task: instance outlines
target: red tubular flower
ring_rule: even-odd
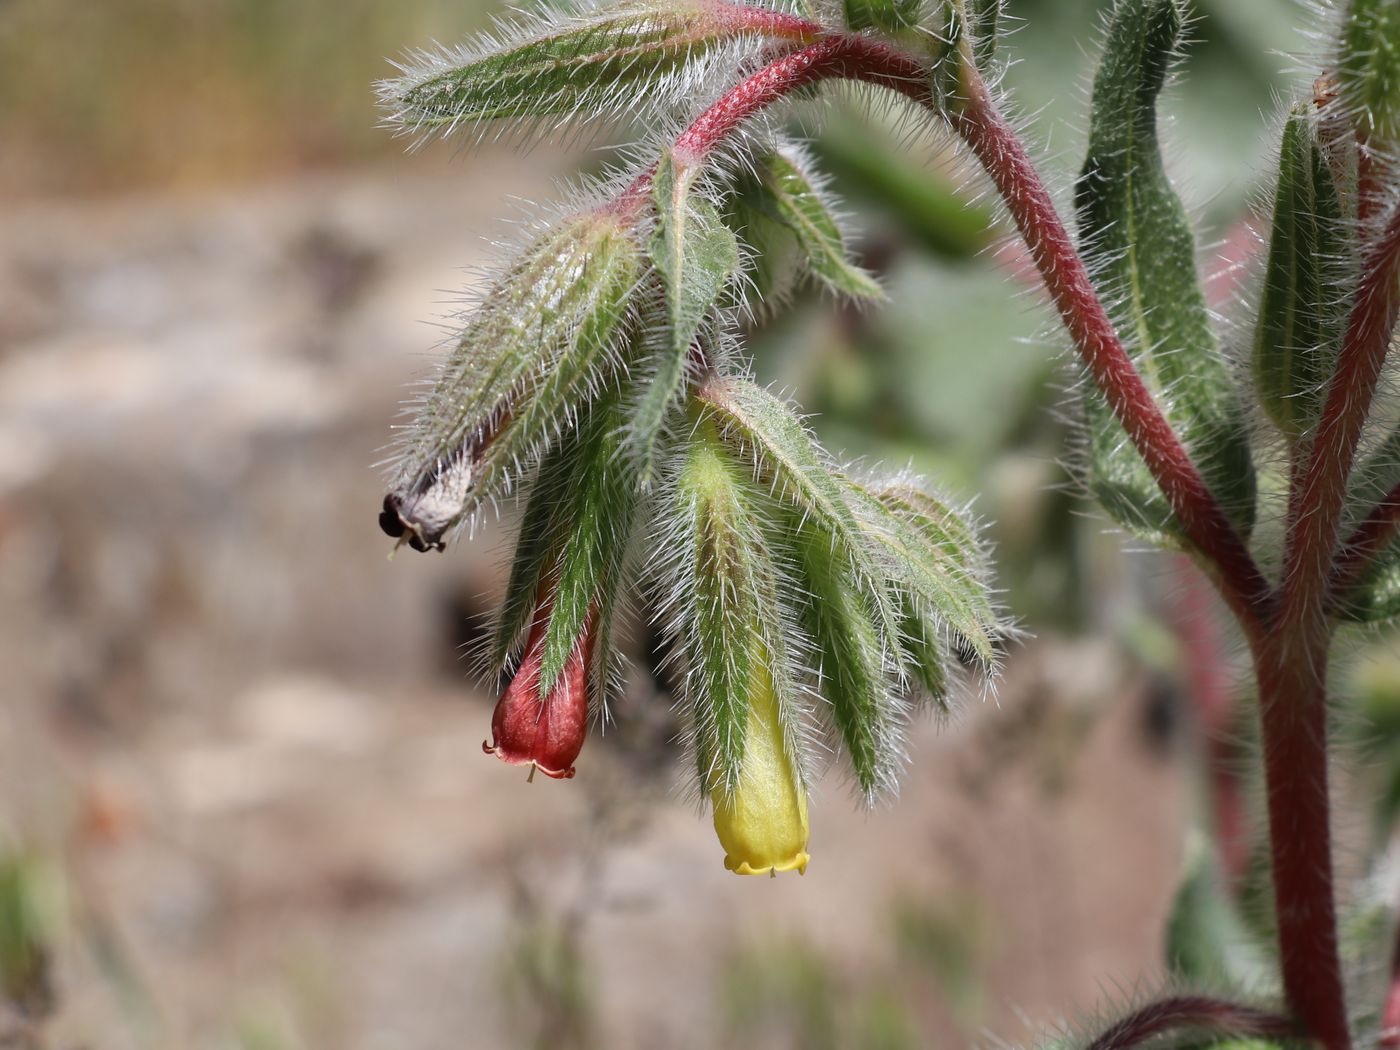
[[[539,606],[528,637],[524,657],[496,707],[492,721],[492,742],[483,744],[483,750],[510,764],[531,765],[530,779],[536,770],[558,780],[575,776],[574,763],[583,745],[587,729],[593,641],[596,611],[591,612],[563,670],[548,697],[539,696],[539,677],[551,604],[546,600]]]

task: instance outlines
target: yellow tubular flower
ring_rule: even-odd
[[[754,662],[740,783],[732,793],[720,787],[711,792],[715,828],[721,844],[726,849],[725,868],[740,875],[762,875],[795,870],[804,874],[809,858],[807,851],[809,835],[806,793],[785,750],[773,680],[764,660]]]

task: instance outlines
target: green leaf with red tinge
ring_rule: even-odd
[[[1180,44],[1185,14],[1179,0],[1117,0],[1111,11],[1107,40],[1094,87],[1089,152],[1075,191],[1082,249],[1119,333],[1149,387],[1237,529],[1247,533],[1254,522],[1255,480],[1245,416],[1226,361],[1219,351],[1196,269],[1194,237],[1183,208],[1168,180],[1157,140],[1157,100]],[[1088,480],[1091,491],[1120,524],[1159,543],[1184,542],[1181,527],[1148,469],[1097,388],[1088,390],[1083,403],[1089,429]]]
[[[731,17],[721,4],[699,2],[623,4],[578,14],[558,13],[527,19],[524,25],[505,30],[503,40],[477,50],[426,52],[411,56],[401,77],[381,83],[380,96],[391,123],[410,133],[448,132],[493,121],[538,118],[585,119],[637,112],[667,104],[687,85],[683,74],[726,43],[754,34],[742,18]]]

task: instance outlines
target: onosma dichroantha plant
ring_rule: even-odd
[[[1112,0],[1092,94],[1087,154],[1072,194],[1073,234],[1004,111],[997,80],[1007,19],[998,0],[850,0],[827,2],[588,3],[523,19],[469,48],[416,53],[380,91],[392,125],[409,135],[560,134],[592,123],[651,128],[621,170],[578,191],[498,268],[400,430],[380,525],[402,544],[430,551],[505,497],[521,501],[521,522],[506,594],[485,654],[489,671],[507,675],[487,751],[553,777],[568,778],[614,673],[613,619],[638,597],[671,642],[699,793],[709,803],[728,869],[752,875],[807,867],[809,787],[819,755],[835,752],[868,802],[898,786],[907,720],[921,704],[947,705],[961,666],[993,672],[1004,636],[975,522],[921,477],[839,464],[814,439],[795,406],[753,382],[740,341],[741,320],[767,304],[774,256],[797,254],[808,277],[840,298],[878,304],[880,286],[850,259],[834,200],[807,150],[784,136],[783,104],[799,96],[818,111],[835,83],[957,137],[979,164],[1024,242],[1081,366],[1079,471],[1085,487],[1127,531],[1192,556],[1214,582],[1248,642],[1257,687],[1273,922],[1246,928],[1230,892],[1205,875],[1187,880],[1171,925],[1176,983],[1084,1040],[1099,1048],[1237,1040],[1400,1045],[1400,983],[1384,980],[1393,911],[1342,937],[1331,853],[1326,666],[1339,629],[1400,618],[1400,435],[1388,391],[1400,282],[1400,0],[1348,0],[1318,12],[1323,31],[1311,90],[1287,107],[1257,276],[1229,328],[1220,326],[1202,291],[1194,229],[1164,169],[1157,134],[1158,96],[1172,75],[1191,16],[1188,0]]]

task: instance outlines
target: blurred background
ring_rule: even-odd
[[[833,449],[924,469],[989,520],[1005,603],[1027,630],[994,697],[971,691],[951,725],[919,725],[901,798],[866,814],[837,776],[822,784],[813,807],[812,867],[804,878],[738,880],[726,873],[707,818],[683,802],[675,723],[643,629],[628,641],[636,665],[605,734],[592,739],[572,783],[536,782],[480,753],[492,705],[459,656],[498,595],[510,517],[443,555],[386,557],[376,462],[403,392],[519,200],[550,200],[560,177],[605,163],[608,137],[591,149],[405,148],[378,128],[371,85],[407,47],[459,40],[489,24],[488,0],[3,0],[0,4],[0,1046],[51,1048],[702,1048],[739,1045],[870,1050],[1019,1040],[1093,1009],[1107,989],[1146,988],[1163,975],[1163,927],[1197,827],[1230,819],[1201,803],[1238,716],[1236,644],[1189,564],[1129,548],[1066,483],[1063,356],[1054,326],[974,185],[963,188],[950,144],[890,114],[843,107],[816,133],[816,150],[848,204],[856,246],[892,295],[877,313],[845,312],[809,293],[750,333],[759,374],[796,396]],[[1255,244],[1250,206],[1267,184],[1278,99],[1311,89],[1302,10],[1290,0],[1195,0],[1197,43],[1168,102],[1172,171],[1202,226],[1202,261],[1226,300]],[[1010,85],[1062,190],[1079,162],[1099,0],[1011,0]],[[1377,638],[1352,652],[1343,673],[1380,715],[1397,707],[1393,647]]]

